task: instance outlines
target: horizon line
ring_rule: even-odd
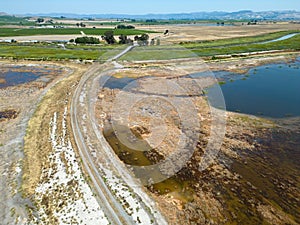
[[[179,14],[185,14],[204,13],[218,13],[216,12],[231,13],[242,12],[246,11],[255,13],[268,12],[289,12],[287,11],[296,12],[300,12],[300,11],[294,9],[274,10],[267,10],[257,11],[245,9],[240,9],[242,10],[234,11],[223,11],[219,10],[209,11],[204,11],[184,12],[170,12],[158,13],[154,13],[152,12],[139,14],[135,13],[88,13],[81,13],[73,12],[75,13],[69,12],[42,12],[34,13],[30,12],[26,13],[16,13],[0,12],[1,13],[7,14],[10,15],[30,15],[49,14],[64,14],[83,15],[120,15],[137,16],[156,15],[160,15]]]

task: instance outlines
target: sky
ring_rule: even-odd
[[[300,0],[209,0],[131,0],[0,0],[0,11],[12,14],[39,13],[65,13],[88,14],[138,14],[161,13],[179,13],[209,11],[225,11],[230,12],[242,10],[264,11],[273,10],[296,10],[300,11]]]

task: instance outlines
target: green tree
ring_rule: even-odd
[[[131,25],[126,25],[128,26],[124,25],[120,24],[121,25],[117,25],[116,29],[135,29],[135,27]]]
[[[101,41],[97,38],[93,37],[89,37],[85,36],[86,37],[79,37],[75,39],[75,43],[78,44],[99,44],[100,42]]]
[[[119,36],[119,44],[131,44],[134,42],[132,40],[125,35],[124,36],[123,34]]]
[[[103,37],[102,35],[102,39],[103,39],[109,44],[115,44],[116,42],[116,41],[114,37],[114,32],[111,30],[109,30],[105,32],[104,35]]]
[[[143,34],[139,37],[140,36],[135,36],[134,40],[138,42],[139,45],[141,45],[145,46],[149,44],[148,39],[149,41],[149,35],[147,34]]]
[[[155,43],[155,39],[151,39],[150,45],[153,46]]]
[[[148,41],[149,37],[149,35],[147,34],[142,34],[140,39],[143,41]]]
[[[128,40],[126,35],[121,34],[119,37],[119,44],[127,44],[127,40]]]
[[[38,23],[43,23],[44,21],[44,19],[43,18],[39,18],[35,21]]]

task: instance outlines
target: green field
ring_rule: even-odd
[[[91,59],[92,60],[96,59],[101,56],[101,52],[99,51],[88,51],[90,52],[83,50],[68,50],[49,48],[48,49],[35,47],[36,48],[34,48],[27,46],[22,47],[8,46],[0,46],[0,57],[11,57],[15,59],[40,59],[45,60],[66,59],[78,59],[87,60]]]
[[[224,39],[216,40],[199,41],[189,42],[181,42],[180,45],[186,48],[191,49],[197,48],[212,47],[225,47],[237,45],[255,44],[256,43],[263,42],[279,38],[286,35],[294,33],[300,32],[300,30],[293,30],[289,31],[283,31],[272,33],[256,36],[247,37],[233,38]]]
[[[200,56],[201,57],[212,57],[220,55],[231,55],[242,53],[255,52],[259,51],[280,50],[300,50],[300,34],[286,40],[263,44],[258,43],[278,38],[291,33],[295,33],[298,31],[288,31],[286,32],[279,32],[254,37],[236,38],[221,40],[187,43],[177,45],[138,47],[136,48],[122,57],[121,60],[164,60],[180,58],[188,58]]]
[[[69,60],[72,59],[91,60],[95,60],[99,58],[103,54],[108,50],[104,48],[92,49],[65,49],[59,48],[55,46],[44,46],[40,45],[34,46],[30,45],[24,46],[20,45],[16,45],[0,44],[0,57],[19,59],[28,59],[51,60],[58,60],[65,59]]]
[[[109,30],[113,30],[114,31],[114,35],[122,35],[120,34],[129,35],[140,35],[146,33],[153,33],[153,31],[140,30],[132,29],[119,29],[91,28],[23,28],[19,29],[11,28],[0,28],[0,37],[24,36],[39,35],[77,35],[81,35],[81,31],[82,31],[87,35],[104,35],[105,32]]]
[[[189,58],[196,57],[197,55],[191,51],[187,49],[181,47],[177,45],[167,45],[163,46],[157,46],[137,47],[132,50],[125,55],[120,58],[120,60],[126,60],[133,61],[138,60],[136,61],[143,60],[166,60],[180,58]]]
[[[204,46],[197,46],[189,48],[190,50],[199,56],[212,56],[221,55],[234,54],[252,52],[262,51],[281,50],[300,50],[300,34],[286,40],[268,43],[263,44],[258,42],[262,42],[267,41],[265,40],[259,39],[256,41],[251,42],[253,43],[247,42],[243,43],[243,39],[239,44],[230,44],[224,45],[220,43],[222,42],[218,43],[221,45],[215,45],[210,47]],[[284,35],[280,34],[282,35],[278,36],[272,38],[266,39],[269,40],[275,39]],[[232,39],[232,43],[238,41],[238,39]],[[295,32],[290,32],[293,33]]]
[[[212,41],[192,43],[186,43],[179,45],[166,45],[156,46],[136,47],[121,58],[121,60],[166,60],[179,58],[208,57],[213,58],[219,55],[227,55],[238,56],[234,54],[252,52],[274,50],[296,50],[300,51],[300,34],[286,40],[263,44],[257,43],[278,38],[290,33],[295,33],[295,31],[289,31],[287,32],[280,32],[254,37],[236,38]],[[18,59],[24,58],[31,59],[56,60],[65,59],[97,60],[105,54],[103,53],[118,54],[113,51],[119,46],[122,48],[122,45],[75,45],[65,44],[65,49],[54,43],[0,43],[0,57],[10,57]]]
[[[54,43],[0,43],[0,57],[6,58],[21,59],[46,60],[73,60],[77,59],[82,60],[95,60],[104,61],[116,55],[126,48],[128,46],[126,45],[79,45],[65,44],[65,49],[58,45]]]

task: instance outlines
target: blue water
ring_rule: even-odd
[[[223,24],[211,23],[193,23],[189,24],[174,24],[174,26],[211,26],[213,27],[218,26],[222,27],[220,26],[234,26],[234,24],[225,24],[221,25]]]
[[[28,68],[29,67],[24,67],[24,71],[22,71],[22,66],[14,66],[14,67],[3,70],[5,71],[0,71],[0,78],[5,80],[5,83],[0,83],[0,88],[6,88],[4,87],[14,86],[34,81],[39,78],[39,77],[48,75],[50,73],[56,74],[55,73],[59,74],[63,71],[59,69],[52,69],[54,68],[49,69],[36,67],[32,67]]]
[[[300,57],[295,61],[287,64],[283,63],[266,65],[253,68],[249,70],[247,74],[240,74],[223,71],[217,71],[212,74],[211,72],[198,73],[189,75],[190,78],[196,79],[203,76],[216,76],[218,79],[227,82],[219,87],[218,85],[209,88],[207,96],[210,104],[215,107],[242,113],[275,118],[280,118],[294,116],[300,116]],[[123,89],[129,84],[131,89],[137,86],[137,80],[145,78],[132,78],[126,77],[122,78],[108,77],[103,76],[103,80],[101,82],[103,87]],[[224,98],[220,97],[220,87]],[[224,100],[225,99],[225,108],[223,99]]]
[[[279,41],[286,40],[295,36],[299,34],[300,33],[292,33],[294,34],[289,34],[276,39],[264,42],[261,42],[261,44],[263,44],[275,42]]]
[[[240,74],[224,73],[223,71],[223,79],[227,82],[220,86],[223,93],[227,110],[231,111],[235,111],[243,113],[263,116],[268,117],[281,118],[291,116],[300,116],[300,62],[298,57],[298,60],[292,63],[286,64],[274,64],[257,67],[252,69],[245,75]],[[214,97],[208,95],[211,104],[216,107],[218,103],[214,102]],[[217,87],[211,87],[208,91],[208,93],[212,90]]]
[[[9,72],[1,73],[0,74],[0,78],[5,79],[5,83],[0,83],[0,88],[8,87],[9,86],[13,86],[36,80],[36,79],[40,76],[33,72],[17,72],[7,71]]]
[[[100,83],[101,87],[106,87],[112,89],[122,89],[129,85],[131,86],[129,88],[136,85],[136,80],[138,80],[138,78],[134,78],[126,77],[118,78],[111,76],[102,76],[100,80]]]

